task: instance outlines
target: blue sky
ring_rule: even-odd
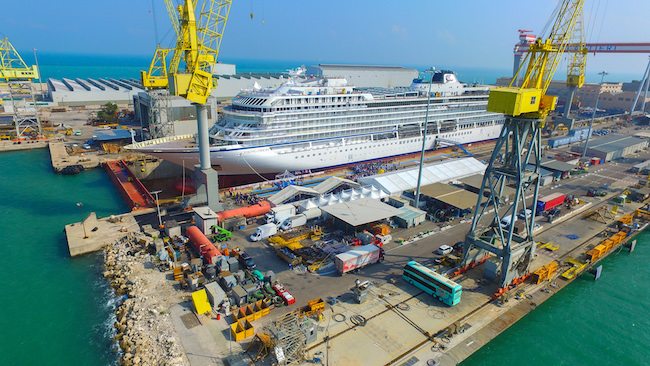
[[[512,48],[517,39],[517,29],[524,28],[541,31],[557,2],[553,0],[526,1],[520,0],[475,0],[453,1],[418,0],[235,0],[222,49],[222,57],[232,59],[290,60],[302,61],[444,66],[509,70],[512,63]],[[9,36],[17,48],[24,50],[38,49],[42,52],[62,52],[88,54],[111,54],[150,55],[155,45],[156,39],[151,0],[78,1],[74,0],[30,0],[29,17],[19,18],[14,14],[24,14],[26,2],[5,1],[0,12],[0,34]],[[596,41],[650,42],[650,28],[647,24],[650,11],[650,1],[633,0],[586,0],[586,19],[596,18],[589,40]],[[648,59],[645,55],[598,55],[589,59],[589,69],[593,74],[603,69],[613,72],[642,73]],[[159,39],[165,43],[171,42],[170,27],[162,0],[153,0]]]

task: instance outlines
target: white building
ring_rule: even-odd
[[[129,105],[133,103],[133,97],[137,94],[144,91],[144,87],[136,79],[92,78],[78,78],[72,79],[68,78],[56,79],[50,78],[47,82],[48,89],[47,94],[48,99],[57,105],[76,106],[102,105],[110,102],[124,106]]]

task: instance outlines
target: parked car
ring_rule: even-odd
[[[603,190],[595,189],[589,189],[587,192],[587,196],[592,197],[603,197],[607,195],[607,192]]]
[[[446,255],[452,252],[453,250],[453,248],[451,246],[447,245],[443,245],[436,249],[435,253],[441,255]]]
[[[518,215],[519,219],[521,219],[523,220],[527,218],[530,218],[532,214],[532,210],[530,209],[523,209]]]
[[[509,228],[511,224],[512,216],[508,214],[501,219],[500,224],[501,228],[503,229],[507,229]],[[517,218],[517,217],[514,217],[514,221],[516,224]]]
[[[244,265],[246,269],[252,270],[256,268],[256,265],[253,259],[249,254],[242,250],[239,254],[239,261]]]

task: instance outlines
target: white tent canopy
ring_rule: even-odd
[[[421,186],[441,182],[447,182],[459,179],[476,174],[483,173],[487,166],[471,156],[466,158],[452,159],[437,163],[423,166]],[[362,185],[375,187],[390,195],[396,195],[408,190],[416,189],[418,176],[418,167],[410,169],[392,172],[361,178],[359,180]]]

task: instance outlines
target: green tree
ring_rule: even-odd
[[[117,116],[118,106],[114,103],[109,103],[102,106],[101,110],[97,114],[97,120],[100,122],[105,122],[112,123],[117,122]]]

